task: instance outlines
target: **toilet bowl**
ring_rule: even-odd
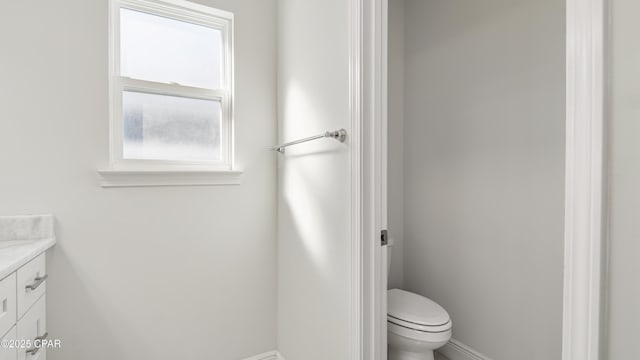
[[[450,340],[452,332],[452,323],[448,313],[440,305],[425,297],[406,291],[398,289],[388,290],[388,336],[389,360],[434,360],[434,350],[443,346]]]

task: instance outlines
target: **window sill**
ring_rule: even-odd
[[[199,170],[122,170],[108,169],[106,170],[97,170],[100,177],[100,185],[105,188],[118,187],[153,187],[176,186],[204,186],[227,185],[241,185],[243,172],[239,171]]]

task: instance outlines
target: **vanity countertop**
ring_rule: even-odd
[[[54,219],[52,215],[29,215],[27,216],[0,216],[0,279],[4,278],[53,246],[56,242],[54,230]]]

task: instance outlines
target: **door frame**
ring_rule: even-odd
[[[386,247],[381,246],[380,231],[386,228],[386,149],[387,99],[387,0],[350,0],[350,66],[351,150],[351,212],[352,216],[351,269],[350,351],[352,360],[387,360],[386,304],[387,277],[386,260]]]
[[[566,152],[564,282],[562,360],[597,360],[601,358],[603,331],[603,282],[605,271],[605,222],[606,212],[604,206],[605,170],[605,66],[606,0],[566,0]],[[387,0],[350,0],[350,92],[352,136],[352,207],[351,340],[353,360],[386,360],[386,251],[378,241],[378,232],[386,226],[386,197],[383,188],[386,184],[387,68]]]
[[[567,0],[567,32],[566,147],[565,228],[563,329],[563,360],[596,360],[601,358],[604,333],[603,308],[605,263],[606,213],[604,198],[605,188],[605,100],[606,96],[605,65],[607,0]]]

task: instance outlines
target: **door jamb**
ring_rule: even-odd
[[[565,240],[564,269],[563,340],[562,360],[598,360],[602,351],[603,278],[605,249],[605,210],[604,203],[605,177],[604,173],[605,99],[605,38],[606,0],[567,0],[567,42],[566,137]]]
[[[386,360],[386,249],[381,246],[379,239],[380,231],[386,227],[386,198],[384,188],[387,180],[382,178],[386,171],[386,153],[387,91],[387,0],[350,0],[350,80],[351,136],[352,153],[351,164],[352,192],[352,217],[351,325],[351,360]]]

